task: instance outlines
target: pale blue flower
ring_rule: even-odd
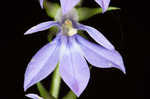
[[[75,6],[81,1],[79,0],[60,0],[62,11],[63,14],[65,14],[72,10],[73,7],[74,9],[74,5]],[[109,5],[110,1],[111,0],[95,0],[95,2],[97,2],[102,8],[104,13],[106,11]],[[43,1],[45,0],[40,0],[41,9],[42,7],[43,9]]]
[[[30,93],[31,94],[27,94],[26,97],[33,99],[45,99],[41,97],[36,94]]]
[[[42,80],[52,73],[56,67],[56,66],[59,62],[59,69],[60,75],[65,83],[69,86],[72,91],[78,96],[83,92],[87,85],[90,77],[90,73],[88,65],[86,61],[87,61],[91,64],[96,67],[105,68],[110,68],[114,67],[119,69],[125,73],[125,70],[122,58],[120,54],[116,51],[114,47],[99,31],[92,27],[77,23],[77,18],[74,10],[71,11],[71,12],[65,15],[58,14],[57,21],[52,21],[44,22],[33,27],[26,32],[25,35],[30,34],[48,29],[53,26],[57,26],[59,28],[59,32],[58,33],[52,42],[48,43],[42,48],[37,52],[28,65],[25,75],[24,88],[25,91],[30,87],[38,82]],[[85,31],[99,44],[95,44],[91,42],[90,42],[79,35],[76,33],[78,33],[77,29]]]

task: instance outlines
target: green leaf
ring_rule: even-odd
[[[78,12],[79,20],[80,21],[86,20],[87,19],[95,15],[103,13],[102,10],[102,8],[90,8],[84,7],[82,8],[76,8],[77,12]],[[108,11],[117,10],[121,8],[114,7],[110,7],[106,10]]]
[[[71,91],[69,91],[67,95],[62,98],[64,99],[76,99],[76,95]]]
[[[54,19],[55,19],[55,17],[57,13],[58,9],[60,9],[60,6],[56,3],[49,2],[48,0],[45,0],[44,5],[44,9],[45,7],[46,12],[48,15],[50,17]]]
[[[42,84],[39,82],[38,84],[37,82],[37,87],[39,91],[41,97],[43,97],[45,99],[55,99],[53,97],[49,95],[49,94]]]
[[[106,10],[109,11],[116,10],[120,10],[120,8],[116,7],[111,7],[111,6]]]

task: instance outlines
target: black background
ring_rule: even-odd
[[[80,22],[94,27],[101,31],[115,46],[118,51],[122,54],[126,68],[127,74],[125,75],[120,71],[116,69],[105,69],[93,68],[91,72],[91,78],[87,87],[79,99],[133,99],[148,99],[148,91],[145,89],[149,89],[148,85],[149,73],[149,59],[148,46],[150,45],[148,41],[149,39],[149,24],[145,24],[149,22],[148,8],[148,6],[146,6],[146,2],[136,1],[134,2],[130,0],[112,0],[110,5],[119,7],[122,9],[119,11],[106,12],[105,14],[97,15],[93,17],[86,21]],[[25,31],[34,25],[44,21],[51,20],[46,14],[40,7],[37,0],[13,0],[9,1],[7,0],[1,3],[1,20],[0,43],[0,99],[24,99],[23,82],[25,69],[32,56],[37,52],[39,48],[40,48],[47,43],[47,35],[46,31],[37,33],[33,35],[25,36],[23,35]],[[84,4],[84,6],[89,6],[91,7],[98,6],[93,0],[87,0]],[[60,96],[62,96],[66,93],[68,89],[64,83],[62,83],[61,93]],[[27,92],[36,92],[36,86],[30,88]],[[47,83],[49,79],[47,79],[42,82],[47,86],[49,85]]]

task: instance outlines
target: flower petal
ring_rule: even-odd
[[[95,0],[102,8],[104,13],[105,12],[106,12],[107,9],[110,3],[110,0]]]
[[[47,21],[49,22],[44,22],[39,24],[35,26],[34,26],[25,32],[24,35],[33,34],[31,33],[42,31],[48,29],[53,26],[58,26],[59,25],[58,22],[52,21]]]
[[[115,49],[113,45],[106,39],[107,38],[103,36],[102,33],[99,32],[99,31],[92,27],[80,24],[78,24],[77,27],[78,29],[87,31],[90,36],[98,43],[104,47],[108,49],[113,50]]]
[[[83,38],[78,35],[76,36],[77,38],[78,43],[79,41],[80,47],[83,51],[85,57],[89,62],[91,64],[97,67],[104,68],[109,68],[114,67],[119,69],[125,73],[125,69],[123,61],[121,56],[118,52],[114,50],[112,51],[113,50],[108,50],[96,44],[90,42]]]
[[[30,93],[32,94],[27,94],[26,97],[33,99],[44,99],[36,94],[34,94]]]
[[[43,9],[43,4],[44,0],[39,0],[41,8]]]
[[[79,97],[82,92],[83,92],[87,85],[90,77],[90,74],[88,66],[86,60],[84,58],[80,53],[79,47],[73,39],[71,36],[69,39],[69,41],[66,40],[63,45],[65,45],[65,49],[63,52],[62,50],[63,56],[60,60],[60,74],[62,78],[65,82],[78,97]]]
[[[28,65],[28,66],[25,73],[24,88],[25,91],[30,87],[36,83],[40,81],[49,75],[55,68],[58,62],[59,54],[59,44],[60,46],[59,40],[57,37],[55,40],[50,43],[49,43],[39,50],[32,59]]]
[[[62,11],[63,15],[64,15],[69,12],[73,7],[74,9],[75,4],[76,6],[80,0],[60,0]]]

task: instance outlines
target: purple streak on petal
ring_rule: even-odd
[[[62,11],[63,15],[67,13],[73,8],[74,8],[75,4],[76,6],[80,0],[60,0]]]
[[[30,93],[32,94],[27,94],[26,97],[33,99],[44,99],[36,94],[34,94]]]
[[[41,8],[43,9],[43,4],[44,0],[39,0]]]
[[[90,36],[98,43],[104,47],[110,50],[114,50],[115,49],[113,45],[108,41],[106,37],[103,36],[102,33],[99,32],[99,31],[92,27],[80,24],[78,24],[77,27],[78,29],[87,31]]]
[[[63,52],[62,50],[63,56],[60,60],[60,74],[62,78],[65,82],[78,97],[79,97],[86,87],[88,83],[90,76],[90,74],[88,66],[85,59],[84,58],[81,54],[79,48],[79,47],[76,43],[72,37],[70,37],[68,42],[66,39],[65,42],[63,42],[65,46],[65,50]]]
[[[118,52],[114,50],[112,51],[113,50],[108,50],[96,44],[90,42],[83,38],[78,35],[76,36],[77,38],[78,43],[79,41],[80,46],[83,51],[85,57],[89,62],[91,64],[97,67],[104,68],[108,68],[113,67],[117,68],[121,70],[125,73],[125,69],[123,61],[121,56]]]
[[[25,91],[30,87],[36,83],[42,80],[50,74],[55,68],[57,64],[59,57],[59,47],[60,49],[59,44],[60,46],[59,40],[57,37],[55,40],[50,43],[49,43],[39,50],[32,59],[28,65],[27,69],[25,73],[24,88]]]
[[[111,0],[95,0],[102,8],[103,12],[107,12],[106,11],[109,5],[110,1]]]
[[[53,26],[58,26],[59,25],[58,22],[52,21],[47,21],[49,22],[44,22],[39,24],[35,26],[34,26],[25,32],[24,35],[32,34],[33,33],[41,31],[48,29]]]

